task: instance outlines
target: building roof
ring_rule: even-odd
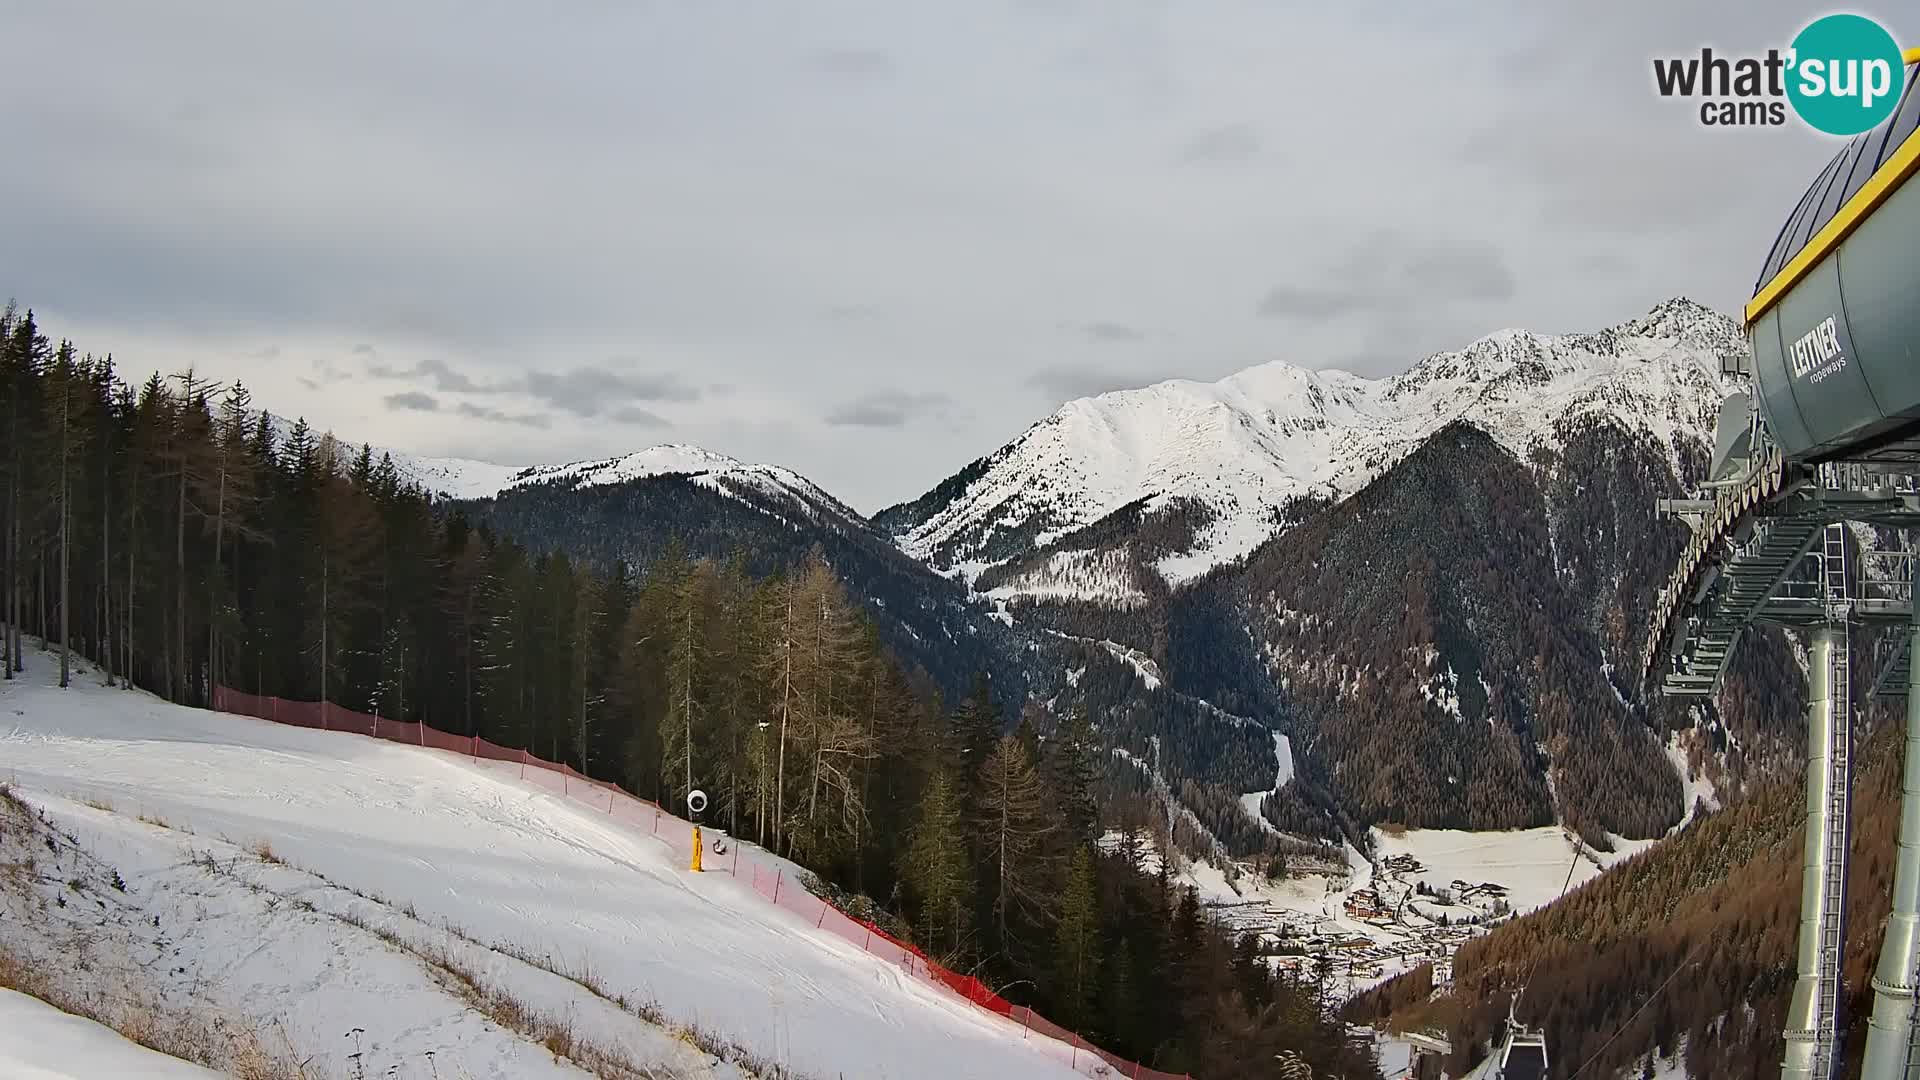
[[[1809,270],[1820,261],[1920,165],[1920,143],[1907,147],[1920,125],[1920,74],[1909,67],[1903,100],[1889,121],[1851,139],[1817,176],[1775,238],[1755,287],[1755,295],[1746,312],[1748,324],[1757,320]],[[1909,65],[1915,63],[1915,53],[1908,53]]]

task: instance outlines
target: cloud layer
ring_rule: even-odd
[[[721,5],[571,4],[552,10],[343,2],[325,7],[91,0],[10,11],[0,93],[9,103],[9,152],[0,163],[0,283],[66,333],[132,371],[190,363],[257,385],[262,404],[405,450],[479,454],[510,463],[608,454],[667,437],[796,467],[863,508],[915,495],[1073,395],[1176,376],[1211,379],[1272,358],[1380,374],[1503,325],[1572,330],[1612,324],[1681,291],[1732,311],[1744,298],[1768,242],[1833,144],[1797,129],[1707,131],[1689,106],[1652,93],[1651,57],[1781,46],[1806,19],[1804,5],[1679,0],[1654,6],[1493,3],[1464,6],[986,2],[958,21],[921,6],[837,0],[743,12]]]

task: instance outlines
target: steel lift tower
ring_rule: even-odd
[[[1919,49],[1909,53],[1905,99],[1890,121],[1851,140],[1815,180],[1777,237],[1745,314],[1752,356],[1725,372],[1749,386],[1723,402],[1709,473],[1693,499],[1663,500],[1661,510],[1687,520],[1695,532],[1659,596],[1642,675],[1670,697],[1709,697],[1717,692],[1735,648],[1749,625],[1793,627],[1807,643],[1809,692],[1806,824],[1796,984],[1787,1020],[1783,1080],[1830,1080],[1840,1074],[1846,1018],[1842,1015],[1856,646],[1871,632],[1881,641],[1872,693],[1906,698],[1904,778],[1892,912],[1873,982],[1875,1000],[1864,1055],[1863,1080],[1920,1080],[1920,1029],[1915,1015],[1920,979],[1920,648],[1916,648],[1913,530],[1920,529],[1920,183],[1907,182],[1920,167]]]

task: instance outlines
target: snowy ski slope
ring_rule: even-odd
[[[505,943],[564,969],[588,969],[611,993],[657,1003],[669,1021],[712,1030],[803,1076],[885,1078],[1069,1077],[1071,1049],[1023,1030],[816,928],[725,873],[690,874],[662,838],[519,779],[517,767],[333,732],[312,731],[170,705],[148,695],[105,689],[87,672],[66,693],[48,685],[50,660],[33,656],[27,678],[0,687],[0,776],[25,798],[74,820],[124,817],[122,830],[160,831],[133,820],[136,813],[162,820],[181,834],[182,851],[217,843],[239,852],[264,839],[285,864],[274,873],[323,876],[331,886],[379,898],[426,927],[448,926],[474,942]],[[399,1004],[369,999],[361,1022],[371,1034]],[[286,1007],[307,1009],[294,987],[286,987]],[[79,805],[79,800],[104,802],[115,815]],[[322,981],[318,993],[343,992]]]

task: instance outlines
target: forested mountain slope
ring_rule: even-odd
[[[1288,832],[1316,832],[1344,820],[1485,830],[1566,821],[1603,850],[1612,836],[1659,837],[1687,811],[1673,757],[1690,751],[1725,793],[1797,761],[1801,678],[1793,653],[1779,633],[1752,633],[1718,699],[1695,709],[1648,699],[1630,680],[1652,596],[1685,540],[1685,526],[1656,512],[1657,499],[1681,495],[1704,468],[1722,357],[1741,348],[1732,320],[1676,300],[1642,318],[1595,334],[1556,337],[1505,332],[1423,362],[1379,394],[1381,402],[1420,401],[1441,417],[1460,400],[1459,417],[1389,452],[1368,442],[1363,464],[1317,463],[1347,477],[1373,477],[1348,494],[1333,486],[1289,495],[1262,510],[1275,535],[1245,555],[1175,587],[1152,569],[1222,518],[1218,499],[1144,497],[977,571],[977,587],[1003,600],[1018,622],[1125,644],[1155,661],[1168,689],[1290,733],[1299,770],[1268,818]],[[916,504],[881,516],[897,525],[986,482],[973,467]]]
[[[1561,901],[1465,945],[1456,960],[1452,988],[1430,999],[1430,972],[1424,969],[1366,995],[1349,1010],[1355,1018],[1445,1028],[1453,1038],[1455,1075],[1484,1053],[1513,991],[1525,987],[1518,1008],[1522,1020],[1545,1024],[1559,1077],[1597,1054],[1586,1076],[1617,1076],[1650,1053],[1684,1055],[1688,1076],[1701,1080],[1747,1080],[1776,1075],[1785,1050],[1781,1030],[1794,981],[1793,958],[1799,918],[1804,797],[1798,777],[1783,777],[1758,786],[1749,797],[1581,887]],[[1850,937],[1846,953],[1847,1075],[1857,1076],[1872,997],[1869,981],[1889,909],[1901,770],[1896,725],[1882,713],[1876,733],[1861,742],[1848,892]]]
[[[971,602],[964,588],[905,555],[856,513],[789,470],[747,465],[694,447],[660,447],[621,459],[524,471],[493,496],[455,504],[472,519],[540,551],[559,551],[601,570],[621,561],[641,574],[663,555],[741,559],[748,574],[763,576],[791,571],[817,548],[876,623],[885,644],[910,665],[927,673],[952,702],[960,699],[980,672],[992,673],[996,700],[1008,714],[1017,714],[1026,692],[1024,668],[1013,661],[1028,642],[979,603]]]

